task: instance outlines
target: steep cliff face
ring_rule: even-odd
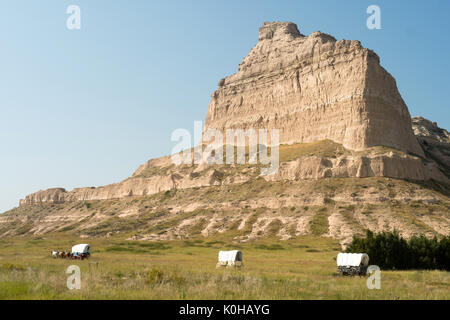
[[[331,36],[320,32],[316,32],[307,37],[302,35],[294,23],[264,23],[259,32],[259,41],[240,65],[237,73],[221,80],[218,89],[212,96],[205,124],[205,129],[212,128],[222,130],[233,128],[247,129],[251,128],[280,129],[280,144],[302,143],[328,139],[343,144],[347,149],[360,150],[379,145],[392,147],[423,157],[423,153],[412,131],[410,114],[398,91],[393,77],[380,66],[379,59],[375,53],[362,47],[359,41],[337,40]]]

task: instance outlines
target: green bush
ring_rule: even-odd
[[[155,267],[153,267],[152,270],[147,273],[145,280],[145,282],[152,285],[156,284],[160,284],[163,282],[164,278],[164,272],[161,270]]]
[[[439,242],[437,238],[429,239],[424,236],[419,237],[415,236],[408,241],[403,238],[394,229],[394,232],[385,232],[375,235],[372,231],[367,231],[366,238],[360,238],[354,237],[352,243],[347,247],[347,252],[355,252],[368,253],[370,260],[370,264],[377,265],[384,270],[406,270],[410,269],[433,270],[445,270],[450,271],[450,237],[444,237]]]
[[[177,286],[180,286],[186,283],[186,278],[185,278],[177,272],[175,272],[167,273],[160,269],[156,267],[154,267],[146,274],[145,278],[145,282],[148,284],[152,285],[156,285],[164,283],[170,283]]]
[[[20,265],[16,265],[9,263],[5,263],[0,266],[0,270],[9,271],[24,271],[26,270],[25,267],[24,267]]]

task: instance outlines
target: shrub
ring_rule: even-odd
[[[285,250],[285,248],[279,244],[273,244],[269,245],[262,244],[254,246],[256,249],[267,250]]]
[[[168,281],[177,286],[180,286],[186,283],[186,279],[181,275],[175,272],[176,273],[172,273],[168,278]]]
[[[154,267],[146,274],[145,281],[146,283],[151,285],[155,285],[165,283],[170,283],[177,286],[180,286],[186,283],[186,278],[185,278],[177,272],[166,273],[160,269],[158,268]]]
[[[328,232],[329,228],[329,226],[327,208],[321,208],[313,217],[310,221],[309,223],[311,232],[315,235],[319,236]]]
[[[161,270],[157,268],[153,267],[147,274],[145,279],[145,283],[154,285],[155,284],[160,284],[163,282],[164,278],[164,272]]]
[[[1,265],[0,269],[6,271],[24,271],[26,270],[25,267],[24,267],[20,265],[16,265],[9,263],[5,263]]]
[[[268,226],[267,229],[268,234],[271,236],[275,236],[279,231],[282,227],[282,222],[278,219],[274,219],[276,220],[271,221]]]

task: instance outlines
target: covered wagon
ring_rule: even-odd
[[[72,257],[75,259],[79,259],[84,260],[82,259],[86,258],[90,257],[91,253],[91,246],[88,244],[79,244],[72,247]]]
[[[224,267],[235,267],[239,268],[242,267],[243,263],[243,256],[241,251],[235,250],[233,251],[220,251],[218,257],[218,262],[216,266],[217,268]]]
[[[369,262],[369,256],[364,253],[339,253],[337,258],[337,262],[338,270],[342,275],[366,275]]]

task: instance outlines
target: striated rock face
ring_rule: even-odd
[[[310,157],[300,158],[294,161],[283,164],[277,174],[267,177],[266,180],[271,181],[296,180],[331,178],[346,178],[355,177],[359,178],[376,177],[388,177],[402,179],[420,180],[420,181],[433,179],[437,181],[450,182],[442,174],[436,164],[431,162],[424,164],[422,160],[418,158],[405,155],[397,155],[391,152],[383,155],[351,156],[347,156],[336,158]]]
[[[417,117],[412,119],[413,129],[427,157],[437,163],[444,174],[450,178],[450,133],[446,130],[438,127],[437,122],[432,122],[422,117]]]
[[[442,128],[438,127],[438,124],[422,117],[416,117],[412,119],[413,131],[418,138],[421,139],[433,140],[437,142],[449,144],[450,142],[450,133],[446,130]]]
[[[22,206],[26,205],[30,205],[42,203],[64,203],[66,200],[67,191],[63,188],[51,188],[53,189],[43,190],[39,191],[33,194],[28,196],[23,200],[20,201],[20,205]]]
[[[51,189],[47,191],[40,191],[30,195],[20,202],[20,206],[47,203],[58,203],[97,200],[119,199],[135,196],[146,196],[169,191],[175,192],[182,189],[239,184],[256,179],[259,175],[259,169],[255,166],[250,166],[244,169],[233,166],[229,167],[187,166],[177,167],[171,164],[169,157],[152,160],[137,169],[132,177],[119,183],[97,188],[78,188],[68,192],[63,189]],[[368,150],[362,154],[358,153],[340,156],[303,156],[281,163],[279,170],[276,174],[263,177],[268,181],[281,181],[288,180],[292,181],[329,178],[350,178],[387,177],[400,179],[425,180],[433,180],[450,183],[449,179],[441,172],[440,168],[436,162],[426,160],[400,152],[393,152],[377,153],[372,150]],[[285,151],[281,147],[281,155]]]
[[[231,235],[232,241],[245,242],[270,236],[285,240],[304,235],[321,235],[337,239],[344,245],[352,240],[353,235],[363,236],[367,229],[376,232],[397,230],[402,236],[408,238],[414,235],[424,235],[428,237],[448,236],[450,232],[450,200],[448,191],[443,193],[424,185],[397,179],[379,178],[344,178],[340,179],[315,179],[267,182],[262,179],[254,179],[244,184],[238,184],[181,190],[175,195],[158,194],[152,197],[133,197],[116,200],[58,204],[21,207],[0,215],[0,237],[13,237],[25,234],[39,236],[56,232],[64,232],[83,238],[118,236],[122,239],[153,241],[184,240],[199,237],[199,232],[206,237],[218,235],[227,237]],[[318,220],[321,228],[317,229]]]
[[[145,165],[140,166],[130,178],[118,183],[100,187],[77,188],[68,192],[63,189],[50,189],[46,191],[41,191],[29,195],[24,199],[20,201],[20,206],[31,205],[45,203],[57,203],[98,200],[120,199],[135,196],[145,196],[167,191],[175,191],[179,189],[213,186],[228,184],[241,183],[249,180],[253,176],[246,173],[236,173],[231,176],[224,178],[222,173],[214,168],[208,166],[204,167],[183,166],[177,167],[173,166],[170,157],[165,157],[148,161]],[[256,167],[250,171],[256,172]]]
[[[411,119],[407,108],[397,89],[395,79],[380,66],[379,57],[372,51],[362,47],[359,41],[337,40],[331,36],[320,32],[316,32],[307,37],[302,35],[294,23],[264,23],[259,32],[259,41],[240,65],[237,73],[221,80],[218,89],[212,96],[205,124],[205,129],[212,128],[222,130],[229,128],[247,129],[251,128],[280,129],[280,144],[302,143],[328,139],[342,144],[348,149],[359,150],[378,145],[393,147],[415,155],[424,156],[411,128]]]

